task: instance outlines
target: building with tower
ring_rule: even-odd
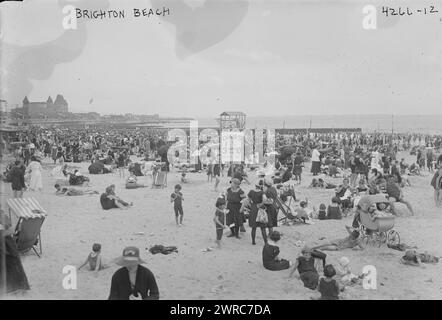
[[[62,94],[58,94],[54,102],[50,96],[45,102],[30,102],[27,97],[24,98],[22,110],[24,117],[31,119],[34,118],[51,118],[61,114],[68,114],[68,104]]]

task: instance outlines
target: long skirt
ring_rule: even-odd
[[[3,237],[0,231],[0,288],[4,288],[5,284],[3,282],[3,266],[1,262],[4,256],[6,260],[6,292],[9,293],[19,290],[30,290],[30,288],[27,277],[23,268],[19,254],[14,241],[12,237],[10,236],[5,237],[5,246],[6,252],[3,252]]]
[[[42,175],[40,171],[33,171],[35,172],[31,172],[30,183],[30,189],[34,191],[41,190],[43,187],[42,179]]]
[[[314,174],[318,174],[320,171],[320,162],[318,161],[313,161],[312,164],[311,168],[311,172]]]

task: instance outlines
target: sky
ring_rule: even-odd
[[[213,117],[224,111],[242,111],[251,116],[266,116],[340,114],[442,114],[442,3],[438,1],[370,1],[377,9],[377,30],[364,30],[363,25],[365,1],[353,0],[235,0],[156,0],[134,1],[114,0],[74,1],[26,0],[22,2],[2,2],[0,6],[2,87],[1,96],[11,106],[20,105],[25,95],[32,101],[44,101],[51,95],[63,94],[73,112],[157,114],[165,116]],[[68,3],[82,9],[125,10],[126,19],[107,19],[99,20],[77,19],[77,30],[63,30],[63,7]],[[382,5],[394,8],[429,9],[433,4],[440,13],[423,15],[416,12],[413,16],[386,17],[381,13]],[[171,14],[163,17],[132,17],[133,8],[159,8],[168,7]]]

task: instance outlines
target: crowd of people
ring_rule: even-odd
[[[230,185],[214,201],[215,240],[218,248],[222,249],[224,230],[229,230],[228,238],[240,239],[248,226],[250,230],[251,244],[256,246],[256,230],[260,229],[263,243],[262,256],[263,267],[268,270],[277,271],[293,268],[290,275],[297,273],[305,287],[319,291],[322,299],[337,299],[345,286],[360,281],[365,275],[354,275],[350,272],[348,259],[343,259],[337,267],[326,263],[326,250],[363,249],[360,231],[361,220],[357,213],[360,208],[359,202],[367,195],[383,195],[388,201],[391,215],[399,215],[400,203],[404,204],[412,215],[416,214],[412,205],[404,196],[403,188],[411,185],[409,177],[427,170],[433,175],[431,185],[434,189],[434,200],[437,207],[442,206],[442,155],[438,155],[442,147],[442,136],[398,134],[329,133],[312,135],[307,133],[286,137],[277,135],[275,158],[268,156],[259,169],[244,163],[227,165],[211,162],[199,163],[192,172],[206,170],[208,183],[213,183],[213,189],[219,191],[220,182],[225,176]],[[131,162],[131,156],[138,156],[142,161],[153,160],[165,164],[159,167],[167,171],[171,170],[167,155],[169,145],[164,131],[145,131],[133,129],[94,130],[78,129],[54,129],[32,128],[28,133],[19,135],[14,152],[15,161],[9,166],[4,174],[4,180],[11,183],[13,197],[20,198],[26,190],[39,192],[43,189],[42,172],[42,161],[58,163],[51,175],[56,178],[55,195],[79,196],[100,194],[97,190],[75,188],[89,187],[90,178],[78,171],[69,169],[69,164],[89,162],[89,174],[118,173],[119,178],[126,179],[126,189],[146,188],[136,178],[147,174],[145,167],[138,162]],[[294,261],[282,258],[277,243],[284,237],[277,229],[283,219],[287,222],[311,224],[316,220],[339,219],[354,213],[352,227],[346,226],[349,236],[316,246],[304,246],[299,257]],[[159,299],[159,293],[155,278],[150,270],[141,265],[145,263],[140,257],[139,248],[127,247],[115,262],[122,267],[112,276],[109,299]],[[16,249],[7,232],[11,226],[3,222],[1,232],[6,235],[7,250],[6,255],[8,263],[14,264],[13,275],[8,275],[9,291],[20,289],[28,290],[29,286]],[[321,203],[318,211],[308,200],[298,196],[295,191],[296,185],[305,179],[305,175],[312,177],[311,192],[318,188],[334,190],[329,204]],[[184,213],[184,186],[189,183],[184,169],[180,184],[175,185],[169,199],[173,206],[176,226],[183,227]],[[129,210],[134,204],[117,196],[114,183],[98,197],[103,210],[120,209]],[[89,269],[97,272],[106,268],[101,255],[101,244],[95,243],[90,254],[80,268],[89,265]],[[409,163],[397,157],[399,151],[407,151],[416,156],[416,161]],[[342,179],[342,184],[333,184],[325,179]],[[306,163],[310,163],[310,174],[304,171]],[[245,193],[243,185],[250,186],[250,190]],[[252,175],[259,177],[254,184]],[[386,210],[378,207],[375,212]]]

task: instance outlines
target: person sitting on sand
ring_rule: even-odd
[[[365,177],[361,177],[363,178],[360,178],[358,185],[356,188],[356,191],[358,195],[363,195],[367,194],[369,189],[366,183]]]
[[[300,201],[299,206],[298,205],[295,209],[296,217],[300,219],[306,224],[309,219],[309,213],[307,209],[308,203],[308,199]]]
[[[92,251],[88,256],[85,261],[82,265],[78,267],[78,271],[82,268],[87,264],[89,264],[90,271],[95,271],[96,273],[101,270],[105,269],[109,267],[108,265],[104,264],[101,253],[101,244],[95,243],[94,243],[92,247]]]
[[[336,271],[333,265],[329,264],[324,267],[324,276],[319,281],[318,288],[317,288],[321,295],[320,300],[338,300],[341,289],[338,282],[334,278]]]
[[[327,218],[327,211],[326,213],[327,208],[325,204],[323,203],[321,203],[319,207],[318,217],[316,217],[320,220],[326,220]]]
[[[343,184],[337,187],[335,196],[339,198],[340,199],[340,203],[339,204],[343,207],[341,208],[345,211],[351,208],[352,204],[351,197],[352,194],[350,184],[349,186],[349,181],[348,177],[343,179]]]
[[[415,215],[412,207],[410,203],[406,200],[405,199],[403,194],[400,188],[397,183],[395,176],[389,176],[387,183],[386,190],[389,197],[390,203],[391,208],[394,214],[398,214],[397,213],[395,206],[395,202],[400,202],[405,204],[412,215]]]
[[[181,182],[184,183],[188,183],[189,181],[187,177],[185,176],[187,175],[186,172],[182,172],[181,175]]]
[[[338,220],[342,219],[342,213],[339,204],[340,200],[338,197],[334,196],[331,200],[332,203],[328,206],[327,210],[327,214],[326,218],[329,219],[333,219]]]
[[[77,196],[88,195],[99,194],[99,192],[94,190],[81,190],[70,187],[64,187],[62,188],[59,184],[55,184],[54,186],[56,190],[55,194],[58,196]]]
[[[137,181],[137,176],[132,172],[130,172],[130,176],[126,179],[126,186],[125,184],[126,189],[131,189],[142,188],[147,187],[143,184],[139,184]]]
[[[321,260],[316,259],[312,256],[313,250],[312,248],[305,246],[302,250],[301,255],[297,258],[289,277],[292,277],[296,270],[298,271],[300,278],[303,282],[304,286],[314,291],[317,287],[319,279],[319,274],[317,270],[319,266],[318,263]]]
[[[107,187],[105,193],[102,194],[100,198],[100,202],[104,210],[108,210],[114,208],[127,209],[134,204],[128,203],[124,201],[115,194],[115,185],[112,185]]]
[[[420,175],[419,165],[415,163],[412,163],[408,169],[408,175]]]
[[[336,269],[340,284],[342,285],[342,287],[353,284],[357,283],[359,280],[363,278],[363,275],[359,277],[352,273],[350,266],[350,260],[346,257],[342,257],[339,259],[339,263]]]
[[[269,234],[267,244],[266,242],[264,246],[262,252],[263,265],[265,269],[272,271],[278,271],[287,269],[291,266],[291,262],[287,260],[279,258],[279,254],[280,252],[279,247],[275,244],[280,240],[281,236],[278,231],[273,231]]]
[[[333,240],[327,243],[313,247],[312,249],[318,249],[332,251],[337,251],[346,249],[350,249],[350,248],[354,250],[363,249],[362,243],[360,238],[359,237],[360,233],[356,230],[352,230],[349,226],[345,226],[349,236],[345,237],[347,238]]]

